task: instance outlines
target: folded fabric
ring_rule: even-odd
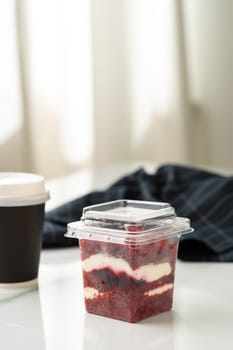
[[[177,215],[187,217],[191,219],[191,224],[195,231],[182,237],[179,246],[178,258],[187,261],[233,261],[233,176],[224,176],[194,168],[174,165],[164,165],[157,170],[154,174],[148,174],[142,169],[124,177],[115,183],[104,191],[96,191],[69,202],[45,214],[43,243],[43,247],[64,247],[77,245],[77,240],[65,238],[66,227],[69,222],[79,220],[82,214],[83,207],[103,202],[119,199],[129,199],[168,202],[175,208]]]

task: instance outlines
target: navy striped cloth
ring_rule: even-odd
[[[177,215],[187,217],[191,219],[191,224],[195,231],[182,237],[179,246],[178,258],[185,261],[223,261],[221,262],[233,261],[233,176],[224,176],[194,168],[174,165],[163,165],[153,174],[148,174],[142,169],[124,177],[115,183],[104,191],[97,191],[93,192],[69,202],[47,213],[46,213],[44,225],[43,248],[56,247],[65,247],[77,245],[77,240],[65,238],[64,235],[67,223],[78,220],[81,216],[83,207],[94,204],[119,199],[130,199],[168,202],[175,208]]]

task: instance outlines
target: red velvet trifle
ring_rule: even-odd
[[[84,208],[81,221],[69,223],[67,237],[79,238],[82,262],[85,304],[87,312],[130,322],[137,322],[148,317],[167,311],[172,308],[176,258],[180,234],[191,232],[189,219],[176,217],[174,209],[169,204],[165,203],[125,200],[118,200]]]

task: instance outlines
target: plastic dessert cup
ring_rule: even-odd
[[[84,208],[81,220],[69,224],[66,236],[80,239],[81,256],[82,262],[85,304],[87,312],[125,321],[132,322],[137,322],[148,317],[168,311],[172,308],[175,273],[175,269],[179,239],[181,235],[192,231],[189,219],[176,217],[174,209],[168,204],[164,203],[124,200],[118,200]]]

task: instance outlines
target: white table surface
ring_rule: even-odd
[[[21,290],[0,290],[0,350],[7,350],[101,350],[117,350],[121,349],[144,350],[198,350],[231,349],[233,342],[233,263],[189,263],[177,262],[173,311],[149,318],[136,324],[132,324],[89,314],[84,310],[80,256],[79,248],[69,248],[67,249],[43,250],[41,257],[38,286],[34,288]],[[50,208],[76,195],[96,186],[101,188],[101,182],[85,184],[85,174],[75,174],[64,179],[49,182],[54,195],[48,208]],[[115,170],[111,173],[105,174],[105,183],[110,183],[113,178],[119,176],[122,170]],[[65,193],[79,178],[81,189],[77,189],[69,194]],[[91,175],[86,172],[87,178],[91,179]],[[98,174],[103,176],[102,171]]]

